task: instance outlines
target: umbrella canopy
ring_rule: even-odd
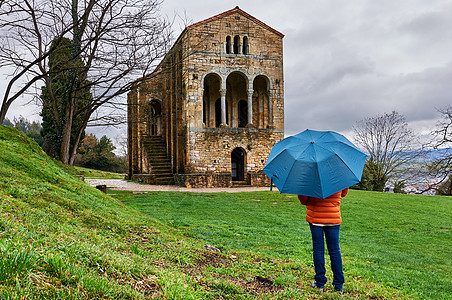
[[[270,153],[263,171],[271,179],[281,193],[286,193],[309,196],[323,199],[341,190],[360,182],[366,158],[366,155],[342,135],[331,131],[322,131],[306,130],[298,134],[284,139],[274,145]]]

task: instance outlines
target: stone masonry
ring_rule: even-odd
[[[153,73],[136,81],[134,88],[128,95],[128,130],[129,178],[139,180],[141,176],[158,175],[157,166],[151,164],[152,149],[144,141],[151,136],[160,137],[166,147],[166,153],[176,184],[189,187],[230,186],[236,181],[256,186],[270,184],[262,170],[272,146],[284,137],[283,35],[237,7],[230,10],[189,26],[183,31],[171,49]]]

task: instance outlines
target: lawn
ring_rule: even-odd
[[[452,299],[452,241],[451,237],[452,215],[452,198],[446,197],[392,194],[351,190],[341,203],[343,222],[341,229],[341,244],[346,278],[345,295],[353,296],[367,285],[383,297],[389,297],[395,292],[399,296],[420,299]],[[236,251],[250,251],[266,257],[272,257],[289,261],[305,270],[307,278],[313,277],[310,234],[308,224],[304,221],[305,211],[295,196],[269,192],[232,193],[199,193],[155,192],[143,194],[122,193],[117,196],[123,203],[176,229],[183,234],[218,248],[223,252]],[[272,278],[285,284],[298,280],[289,271],[285,279],[283,272]]]
[[[313,274],[308,227],[304,221],[304,210],[294,197],[271,192],[232,194],[157,193],[135,194],[126,192],[107,195],[79,180],[77,170],[50,159],[35,142],[16,129],[0,126],[0,299],[235,299],[451,299],[451,251],[450,229],[451,198],[379,194],[354,191],[344,199],[342,241],[347,281],[344,295],[340,296],[329,289],[323,295],[309,287]]]
[[[79,173],[79,174],[84,176],[87,178],[94,178],[113,179],[120,179],[124,178],[124,174],[109,172],[98,170],[91,169],[80,167],[75,167],[75,168]]]

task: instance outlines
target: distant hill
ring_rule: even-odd
[[[425,159],[428,161],[433,161],[446,155],[452,155],[452,148],[444,148],[442,149],[430,150],[426,152]]]

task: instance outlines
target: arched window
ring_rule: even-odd
[[[240,44],[240,38],[238,35],[234,37],[234,43],[233,48],[234,54],[239,54]]]
[[[246,35],[243,39],[243,48],[242,53],[245,55],[249,54],[248,42],[248,38]]]
[[[226,38],[226,53],[229,54],[231,53],[231,38],[232,37],[228,36]]]
[[[238,127],[241,128],[246,127],[246,126],[248,122],[248,106],[246,101],[244,100],[240,100],[238,103]]]

